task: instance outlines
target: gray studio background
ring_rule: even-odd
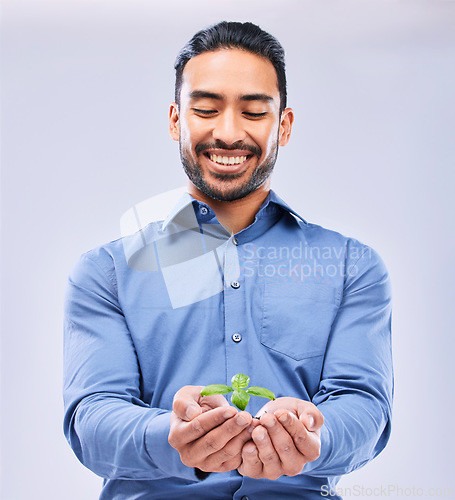
[[[453,215],[455,97],[455,5],[453,1],[332,0],[280,1],[207,1],[177,2],[85,0],[2,0],[2,240],[1,499],[6,500],[90,500],[98,497],[102,480],[80,465],[67,444],[62,433],[62,306],[66,277],[81,253],[120,236],[119,219],[134,203],[185,184],[176,145],[167,133],[168,104],[173,100],[173,61],[179,49],[198,29],[220,20],[251,20],[278,37],[286,49],[290,105],[297,115],[290,144],[280,150],[272,187],[308,220],[359,239],[378,250],[391,272],[394,296],[393,336],[396,385],[393,433],[388,447],[375,461],[341,480],[346,498],[384,496],[384,486],[394,498],[428,498],[432,487],[437,498],[455,498],[443,488],[453,488],[453,358],[454,342],[453,317],[454,250]]]

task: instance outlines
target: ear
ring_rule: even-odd
[[[279,133],[279,146],[285,146],[289,141],[294,120],[294,114],[292,108],[287,108],[282,112]]]
[[[171,136],[173,140],[178,141],[179,141],[179,110],[178,106],[179,105],[174,102],[170,104],[169,119],[169,131]]]

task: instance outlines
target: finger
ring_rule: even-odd
[[[188,422],[177,418],[172,419],[171,429],[169,436],[169,442],[174,448],[178,448],[184,445],[195,441],[233,417],[237,412],[237,410],[229,405],[228,407],[221,407],[205,412]]]
[[[261,418],[261,424],[266,428],[274,448],[280,460],[281,464],[282,473],[291,476],[299,474],[302,470],[306,462],[303,454],[297,449],[292,437],[285,427],[281,423],[274,414],[268,413]],[[296,424],[303,427],[294,415],[291,416],[288,412],[284,412],[280,417],[281,420],[287,421],[293,418]]]
[[[315,430],[323,425],[323,421],[324,419],[322,414],[314,404],[309,401],[302,400],[290,397],[281,397],[265,404],[258,412],[257,416],[262,417],[263,414],[267,412],[274,412],[278,410],[288,410],[294,412],[298,418],[303,415],[307,415],[303,421],[309,430]]]
[[[201,397],[200,394],[204,386],[184,386],[175,394],[173,402],[173,411],[180,419],[189,421],[201,414],[202,410],[199,403]]]
[[[222,406],[229,406],[229,404],[225,398],[221,395],[206,396],[202,397],[200,393],[204,386],[186,386],[182,388],[175,394],[173,404],[173,411],[181,420],[189,421],[201,414],[203,412]]]
[[[282,475],[281,461],[274,447],[265,427],[261,425],[255,428],[252,433],[252,439],[258,450],[258,455],[263,465],[262,477],[274,480]]]
[[[263,466],[262,462],[259,457],[257,448],[253,441],[249,441],[243,446],[242,451],[242,462],[238,469],[239,473],[244,476],[248,476],[254,478],[258,478],[262,477],[263,470]]]
[[[232,412],[231,414],[231,418],[226,419],[222,424],[214,427],[201,438],[195,441],[192,450],[195,454],[207,457],[209,460],[215,458],[210,456],[223,449],[232,439],[241,434],[243,430],[249,427],[252,418],[250,414],[246,412],[238,412],[232,419]],[[226,455],[223,460],[219,457],[219,462],[223,462],[232,457],[232,455]],[[195,420],[201,420],[204,415]],[[233,407],[229,407],[225,410],[231,409]],[[215,412],[218,410],[211,410],[211,412]]]
[[[205,396],[201,397],[199,403],[201,407],[203,412],[219,407],[224,406],[229,406],[229,404],[225,397],[221,395],[212,395],[208,396]]]
[[[174,397],[173,410],[176,415],[183,420],[189,421],[204,412],[221,406],[229,406],[229,404],[225,398],[221,395],[201,396],[200,393],[203,388],[202,386],[185,386],[176,393]]]
[[[219,456],[224,457],[224,460],[230,460],[232,457],[241,455],[241,452],[245,443],[251,440],[251,435],[253,428],[250,426],[246,426],[239,434],[235,436],[227,442],[223,448],[218,452]]]
[[[251,440],[251,429],[250,426],[242,430],[241,433],[236,436],[226,443],[226,445],[218,451],[209,456],[206,461],[207,467],[215,472],[225,472],[236,469],[240,466],[242,459],[241,453],[243,447],[247,441]]]
[[[324,422],[324,418],[322,414],[314,404],[307,404],[301,408],[298,408],[298,416],[305,426],[309,431],[314,431],[321,428]]]
[[[291,437],[296,448],[305,458],[305,462],[312,461],[319,457],[320,449],[320,440],[318,435],[319,431],[315,432],[309,432],[306,426],[303,424],[302,419],[297,419],[292,412],[277,412],[278,420]]]
[[[256,427],[260,425],[260,420],[254,417],[255,418],[252,418],[250,426],[252,427],[251,431]]]
[[[297,406],[301,400],[295,398],[289,397],[280,397],[274,400],[269,401],[260,409],[256,415],[257,417],[261,418],[263,414],[268,413],[272,413],[277,410],[282,409],[295,410],[297,413]]]

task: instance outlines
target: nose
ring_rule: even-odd
[[[212,133],[214,139],[218,139],[228,144],[232,144],[238,141],[242,141],[246,138],[247,134],[243,126],[242,117],[233,111],[228,109],[219,114],[214,123],[214,127]]]

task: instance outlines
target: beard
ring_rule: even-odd
[[[209,182],[204,176],[200,164],[192,159],[188,151],[184,148],[182,140],[179,141],[179,148],[181,161],[185,172],[190,181],[205,195],[217,201],[230,202],[243,198],[260,188],[269,177],[272,172],[276,162],[278,153],[278,136],[268,155],[263,161],[256,166],[251,174],[247,172],[226,173],[210,172],[213,182]],[[197,155],[202,153],[205,150],[218,148],[228,150],[242,149],[254,155],[259,159],[262,154],[261,148],[237,143],[230,146],[228,146],[220,140],[212,144],[198,144],[195,149]],[[249,176],[245,181],[240,180],[245,176]]]

